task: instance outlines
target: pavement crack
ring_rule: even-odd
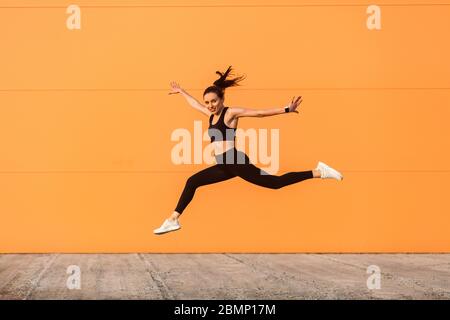
[[[159,273],[152,270],[157,270],[157,268],[151,261],[147,261],[142,255],[141,253],[138,253],[137,256],[143,263],[146,271],[150,276],[152,280],[156,285],[161,295],[164,300],[171,299],[173,299],[173,295],[171,293],[169,289],[165,284],[161,277],[157,274]]]
[[[40,282],[43,276],[51,266],[59,255],[60,254],[51,254],[51,258],[47,262],[44,267],[42,271],[38,274],[37,278],[32,280],[32,284],[30,288],[23,298],[23,300],[28,300],[29,298],[37,287],[39,286],[39,282]]]
[[[228,254],[223,254],[223,255],[240,263],[244,265],[249,268],[253,272],[260,274],[264,274],[266,277],[266,279],[272,279],[279,283],[283,282],[287,285],[291,285],[293,280],[302,284],[301,288],[315,288],[313,289],[322,293],[326,292],[327,297],[336,295],[336,290],[317,279],[308,279],[300,275],[289,272],[285,272],[283,271],[281,275],[277,274],[277,271],[272,268],[265,268],[251,263],[238,258],[234,255]],[[315,299],[320,296],[316,293],[309,294],[304,294],[300,297],[295,297],[302,299]]]

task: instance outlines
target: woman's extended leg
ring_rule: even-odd
[[[277,189],[296,183],[300,182],[304,180],[311,179],[315,177],[312,170],[306,171],[294,172],[290,172],[279,176],[267,174],[262,174],[261,170],[254,165],[250,163],[251,164],[239,164],[233,165],[233,170],[229,170],[245,180],[257,185],[273,189]]]
[[[215,183],[235,177],[235,175],[226,169],[223,164],[217,164],[198,172],[187,179],[184,189],[181,195],[176,208],[170,218],[166,219],[160,227],[154,230],[154,234],[163,234],[171,231],[175,231],[181,228],[178,218],[193,198],[194,195],[197,188],[201,186]]]
[[[313,170],[297,172],[291,172],[281,175],[282,176],[271,175],[263,171],[251,163],[251,161],[245,153],[241,151],[235,150],[233,154],[230,155],[230,160],[227,165],[228,171],[230,171],[233,175],[238,176],[251,183],[268,188],[276,189],[308,179],[314,178],[318,176],[317,170]]]
[[[198,187],[223,181],[227,180],[236,176],[224,168],[224,165],[220,164],[217,164],[198,172],[187,179],[184,189],[181,195],[175,210],[174,214],[182,215],[181,214],[193,198],[195,192]]]

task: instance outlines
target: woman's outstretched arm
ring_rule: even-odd
[[[289,112],[293,112],[298,113],[297,108],[302,101],[301,97],[300,95],[297,99],[293,98],[290,104],[285,107],[278,108],[264,109],[249,109],[245,108],[237,107],[230,108],[229,113],[231,113],[234,118],[247,117],[264,117],[282,114],[286,113],[285,108],[288,108]]]
[[[170,83],[172,90],[173,91],[168,94],[178,94],[178,93],[182,94],[189,104],[195,109],[199,111],[208,116],[212,115],[211,114],[211,113],[206,107],[180,87],[178,83],[174,82]]]

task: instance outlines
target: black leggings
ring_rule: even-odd
[[[291,172],[279,176],[271,175],[266,173],[262,174],[263,171],[252,164],[246,154],[233,148],[221,155],[216,156],[217,164],[200,171],[187,179],[185,186],[177,205],[175,211],[181,214],[193,198],[195,192],[198,187],[224,181],[238,176],[247,181],[260,186],[273,189],[278,189],[288,185],[296,183],[304,180],[313,178],[313,171]]]

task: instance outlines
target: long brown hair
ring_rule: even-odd
[[[218,97],[222,99],[224,96],[225,89],[229,87],[235,86],[239,86],[239,82],[245,79],[245,76],[239,76],[231,79],[227,79],[227,77],[231,75],[232,67],[233,66],[229,66],[227,70],[223,73],[216,71],[216,73],[221,77],[215,81],[214,80],[213,86],[210,86],[204,90],[203,96],[208,93],[212,92],[216,93]]]

